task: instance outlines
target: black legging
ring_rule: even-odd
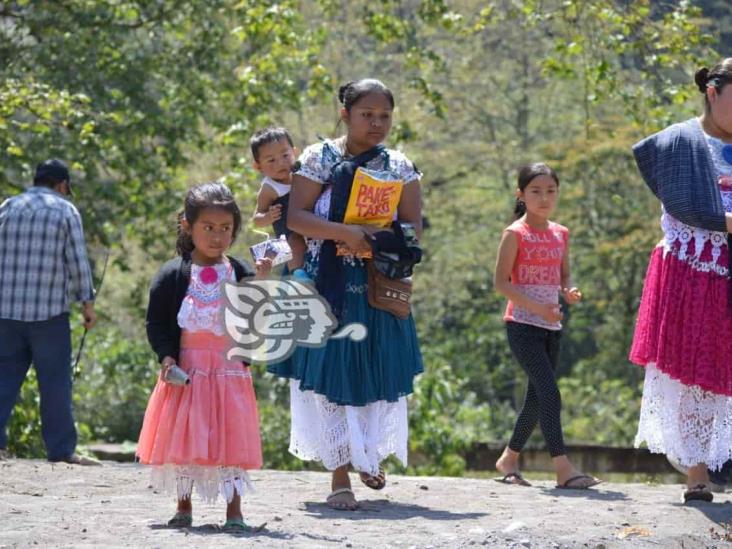
[[[538,421],[551,456],[555,457],[566,454],[560,418],[561,406],[561,398],[555,376],[559,355],[561,330],[549,330],[531,325],[508,321],[506,327],[509,345],[513,353],[528,376],[529,381],[523,406],[518,416],[511,439],[508,446],[513,451],[520,452],[532,433]]]

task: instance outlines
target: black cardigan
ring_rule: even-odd
[[[177,316],[187,291],[190,280],[191,268],[191,256],[182,256],[166,262],[153,279],[150,290],[146,319],[146,327],[148,340],[160,363],[166,355],[178,359],[180,344],[181,330],[177,321]],[[253,268],[247,263],[228,256],[232,265],[237,281],[255,274]]]

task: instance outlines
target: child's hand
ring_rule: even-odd
[[[175,365],[176,361],[173,357],[169,356],[166,356],[162,359],[161,364],[161,369],[164,375],[167,370],[171,365]]]
[[[259,279],[263,279],[269,276],[271,272],[272,268],[272,259],[267,257],[257,260],[255,267],[255,278]]]
[[[580,290],[575,287],[570,288],[562,288],[562,294],[565,301],[569,304],[575,304],[579,302],[582,298],[582,294]]]
[[[278,220],[283,216],[281,211],[282,207],[281,203],[276,205],[270,206],[266,214],[266,218],[268,223],[273,223]]]
[[[557,304],[539,304],[536,313],[543,319],[548,322],[553,323],[560,322],[563,317],[560,306]]]

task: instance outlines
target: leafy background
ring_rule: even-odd
[[[630,153],[631,143],[667,124],[699,113],[701,103],[691,79],[697,66],[710,65],[732,51],[732,17],[727,0],[667,1],[557,0],[458,0],[300,1],[170,0],[28,1],[0,2],[0,198],[23,191],[38,160],[57,155],[71,162],[92,261],[98,277],[108,253],[111,261],[97,301],[101,322],[89,335],[74,392],[80,440],[134,441],[158,370],[143,333],[148,284],[157,267],[174,253],[174,217],[190,184],[222,177],[233,187],[244,213],[253,210],[259,178],[252,168],[247,143],[252,131],[267,124],[287,125],[300,147],[338,133],[335,91],[342,82],[368,76],[383,79],[394,91],[398,107],[389,145],[403,149],[423,172],[424,210],[430,224],[423,240],[427,258],[417,272],[414,310],[427,366],[410,401],[412,473],[461,475],[465,469],[464,453],[473,443],[507,439],[526,384],[507,348],[501,320],[503,301],[492,289],[492,268],[501,229],[509,222],[517,166],[527,161],[546,160],[560,172],[562,197],[556,220],[571,228],[573,277],[587,298],[568,313],[561,362],[564,425],[567,439],[629,447],[638,416],[642,372],[626,361],[648,256],[658,238],[660,207],[641,182]],[[305,467],[287,452],[289,417],[287,384],[256,368],[266,467]],[[42,456],[35,377],[31,371],[9,424],[11,451],[23,456]],[[248,226],[232,251],[240,257],[259,238]],[[82,335],[77,314],[72,317],[76,345]]]

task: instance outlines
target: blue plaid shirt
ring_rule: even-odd
[[[93,301],[94,295],[92,276],[86,253],[81,218],[77,209],[60,194],[46,187],[33,186],[25,192],[4,201],[0,206],[0,318],[22,321],[39,321],[48,319],[69,311],[69,297],[70,285],[74,292],[73,296],[76,301]]]

